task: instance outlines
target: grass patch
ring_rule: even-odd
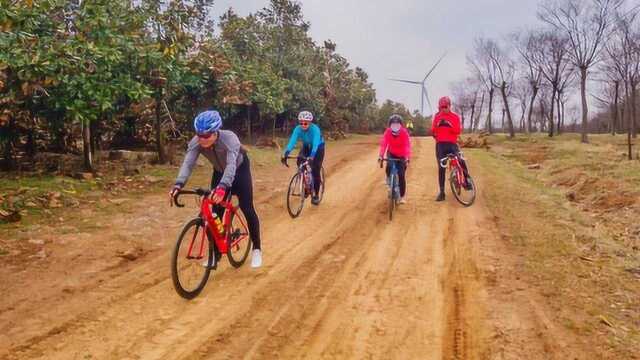
[[[616,354],[616,358],[628,358],[628,354],[640,352],[640,337],[620,330],[638,328],[640,316],[640,280],[625,270],[634,264],[640,264],[640,255],[617,239],[608,223],[568,201],[566,197],[566,186],[551,186],[551,169],[574,168],[578,162],[570,157],[553,157],[554,152],[562,152],[566,147],[573,148],[574,144],[562,144],[563,139],[548,140],[555,143],[547,147],[547,158],[541,171],[527,169],[525,160],[517,156],[510,157],[504,156],[504,151],[509,150],[526,152],[526,148],[515,150],[516,147],[527,147],[529,139],[520,139],[513,142],[498,143],[492,151],[469,150],[485,185],[480,184],[485,202],[494,215],[502,237],[517,254],[523,265],[522,277],[539,289],[540,293],[548,299],[548,305],[554,312],[554,317],[568,329],[580,336],[585,336],[584,342],[592,343],[599,354]],[[614,323],[614,329],[604,325],[601,316]],[[588,169],[580,168],[582,172],[592,175]],[[570,137],[567,142],[575,142]]]

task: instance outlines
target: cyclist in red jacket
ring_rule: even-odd
[[[451,104],[451,99],[446,96],[439,99],[438,105],[439,111],[433,118],[431,130],[436,142],[436,153],[438,169],[439,193],[435,201],[445,201],[444,185],[445,181],[445,169],[440,166],[440,160],[450,154],[455,154],[460,152],[457,144],[458,138],[461,132],[460,119],[458,115],[450,110]],[[463,168],[465,177],[468,177],[468,169],[466,163],[462,157],[460,157],[460,163]]]

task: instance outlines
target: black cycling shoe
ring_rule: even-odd
[[[315,195],[313,197],[312,195],[311,203],[314,205],[319,205],[320,201],[320,200],[319,196]]]
[[[438,202],[446,200],[445,199],[445,194],[444,192],[440,192],[437,197],[435,201],[439,201]]]

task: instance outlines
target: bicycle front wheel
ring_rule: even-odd
[[[397,185],[398,179],[397,175],[393,174],[392,173],[389,183],[390,183],[389,190],[389,220],[392,221],[393,217],[393,213],[395,209],[397,200],[396,197],[396,193],[395,189]]]
[[[450,183],[451,189],[457,201],[464,206],[467,207],[471,206],[474,202],[476,197],[476,186],[473,180],[469,175],[467,179],[460,179],[462,171],[453,170],[450,175]]]
[[[241,211],[236,209],[230,213],[230,219],[228,228],[226,229],[228,235],[227,239],[229,246],[227,252],[227,256],[230,263],[233,267],[237,268],[243,265],[246,260],[252,245],[250,232],[248,228],[246,219]]]
[[[176,291],[180,296],[186,299],[193,299],[202,291],[208,280],[211,269],[213,265],[213,239],[211,235],[205,228],[202,218],[195,218],[186,223],[178,237],[172,256],[171,267],[171,272],[173,284]]]
[[[302,210],[304,204],[305,194],[304,183],[300,173],[298,171],[291,179],[288,190],[287,195],[287,209],[291,217],[295,218],[299,216]]]

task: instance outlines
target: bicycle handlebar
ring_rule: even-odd
[[[200,188],[196,188],[198,189],[190,190],[179,190],[176,194],[173,199],[174,203],[177,207],[184,207],[184,204],[180,203],[177,199],[182,195],[197,195],[201,197],[205,197],[211,194],[211,190]]]
[[[382,165],[384,161],[391,162],[398,162],[405,163],[408,161],[405,159],[399,159],[387,158],[378,159],[380,160],[380,168],[382,168]]]
[[[297,156],[289,156],[285,157],[285,160],[288,159],[301,159],[307,161],[308,161],[312,158],[311,157]],[[289,167],[290,166],[286,162],[282,163],[287,167]]]
[[[439,163],[442,168],[446,168],[448,164],[447,164],[450,160],[455,158],[464,159],[462,152],[458,152],[457,154],[449,154],[445,157],[441,159],[440,159]]]

